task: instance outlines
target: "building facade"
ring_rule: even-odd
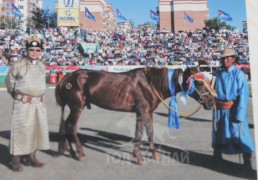
[[[86,29],[90,28],[94,31],[113,31],[115,30],[116,18],[114,13],[112,4],[108,3],[107,0],[80,0],[79,7],[79,25],[81,29]],[[91,14],[95,17],[96,21],[93,21],[89,19],[89,18],[85,16],[85,7],[89,10]],[[55,2],[55,8],[58,13],[58,4],[59,3]]]
[[[12,13],[12,3],[18,8],[23,15],[23,18],[21,18],[21,21],[23,21],[23,24],[27,24],[27,18],[31,16],[33,11],[38,7],[38,8],[42,9],[42,0],[0,0],[1,7],[0,10],[0,17],[5,18],[15,18],[13,14]]]
[[[205,26],[204,21],[208,19],[208,4],[207,0],[159,0],[159,6],[157,10],[160,16],[160,25],[159,23],[160,30],[165,29],[173,32],[177,32],[180,30],[187,31],[191,30],[200,29]],[[95,31],[114,31],[116,24],[116,17],[113,8],[112,4],[108,3],[107,0],[80,0],[79,17],[79,24],[80,28],[85,29],[90,28]],[[22,20],[26,24],[27,17],[31,16],[33,10],[37,7],[42,8],[42,0],[0,0],[1,7],[0,10],[0,17],[6,17],[13,18],[11,2],[21,11],[24,16]],[[95,23],[85,16],[85,6],[96,19]],[[193,24],[184,19],[184,12],[193,19]],[[57,7],[56,5],[56,10],[58,10]]]
[[[80,0],[79,7],[79,25],[81,29],[86,29],[90,28],[94,31],[114,31],[115,29],[116,17],[114,13],[112,4],[108,3],[107,0]],[[89,19],[89,18],[85,16],[85,6],[95,18],[96,21],[93,21]],[[55,5],[55,10],[58,11],[58,5],[57,0],[56,0]]]
[[[247,23],[247,21],[242,21],[243,32],[246,33],[248,32]]]
[[[159,5],[158,12],[160,16],[160,30],[166,29],[166,30],[174,32],[177,32],[181,30],[184,31],[188,31],[192,30],[201,29],[205,26],[204,20],[205,20],[209,19],[208,4],[207,0],[159,0]],[[193,19],[193,23],[191,23],[184,18],[184,14],[186,14]]]
[[[91,28],[92,30],[97,31],[114,31],[115,29],[116,18],[114,13],[112,4],[108,3],[107,0],[82,0],[84,1],[80,1],[80,27],[83,29]],[[87,7],[87,8],[95,18],[96,20],[95,22],[90,20],[90,19],[85,16],[85,7]]]
[[[123,29],[125,32],[131,29],[132,27],[132,26],[131,22],[120,22],[116,24],[117,31],[119,32],[123,32]]]

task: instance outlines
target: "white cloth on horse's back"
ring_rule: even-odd
[[[30,103],[32,104],[26,103],[24,104],[20,101],[15,100],[14,110],[13,110],[10,145],[10,154],[17,155],[21,155],[30,154],[38,149],[43,150],[49,149],[50,146],[49,143],[48,127],[47,120],[47,114],[45,104],[44,102],[37,101]]]

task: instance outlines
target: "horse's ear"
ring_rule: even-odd
[[[207,60],[203,59],[199,59],[198,62],[199,65],[198,66],[200,67],[200,71],[205,71],[209,72],[210,70],[209,64],[210,66],[210,64]]]
[[[209,62],[207,60],[203,59],[199,59],[198,62],[199,66],[202,65],[209,65]]]
[[[198,68],[199,70],[199,67],[191,67],[185,66],[187,67],[183,72],[183,73],[186,78],[186,80],[189,76],[194,75],[198,72],[199,72]]]
[[[199,72],[199,67],[191,67],[193,68],[189,68],[191,76],[192,75],[194,75]]]
[[[183,72],[187,70],[188,69],[190,68],[186,65],[180,65],[180,70],[181,68]]]

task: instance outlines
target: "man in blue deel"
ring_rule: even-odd
[[[233,49],[225,49],[221,57],[222,67],[216,73],[216,80],[215,89],[217,93],[216,102],[216,111],[213,112],[213,120],[217,123],[213,123],[212,140],[212,146],[214,150],[214,158],[222,161],[222,153],[229,154],[243,154],[244,166],[251,169],[251,156],[255,149],[253,139],[248,126],[247,114],[249,97],[249,90],[246,76],[242,70],[236,68],[235,64],[238,57]]]

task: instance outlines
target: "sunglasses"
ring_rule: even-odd
[[[41,52],[41,50],[37,49],[29,49],[30,52]]]

